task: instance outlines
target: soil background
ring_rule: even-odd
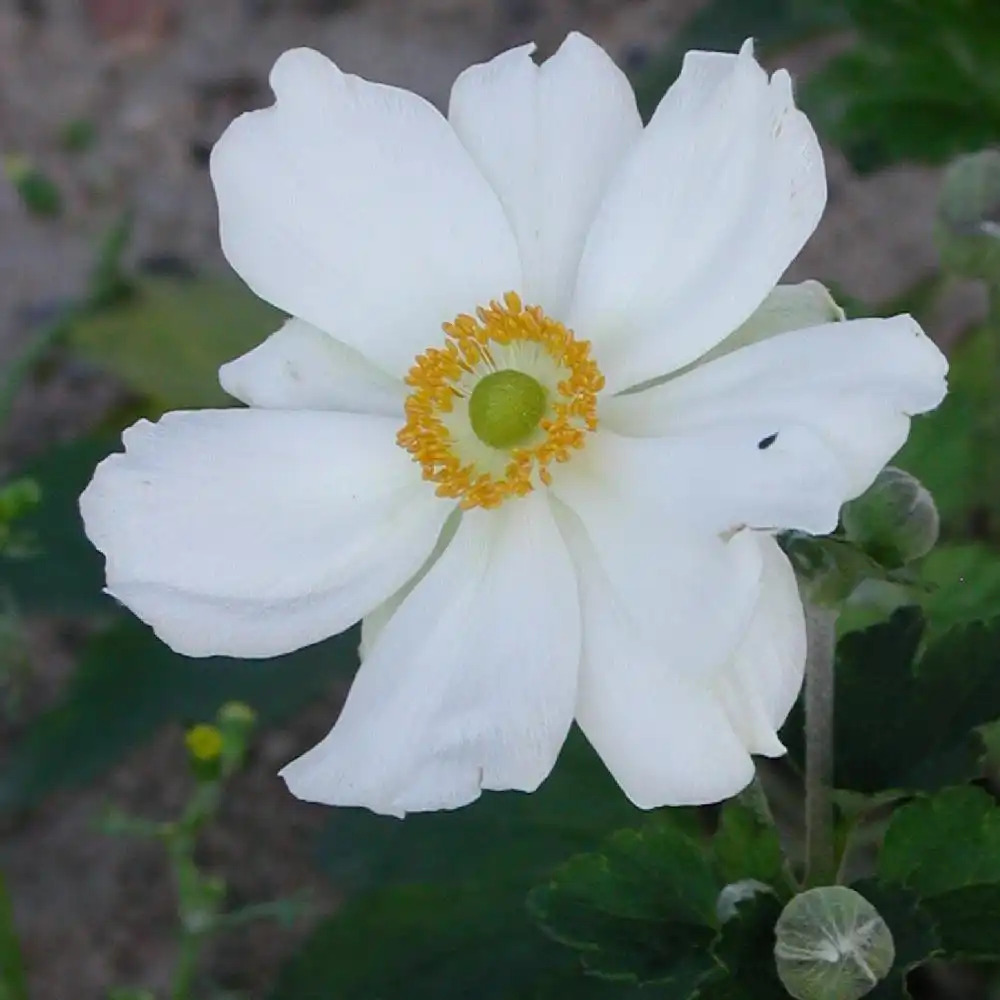
[[[638,69],[702,3],[696,0],[313,0],[0,0],[0,154],[26,153],[57,181],[66,197],[66,213],[51,222],[30,216],[6,181],[0,180],[0,372],[58,305],[81,293],[97,237],[127,204],[135,210],[134,257],[178,258],[200,268],[223,271],[206,153],[233,115],[271,102],[266,73],[280,51],[303,44],[320,49],[353,73],[414,89],[442,107],[458,71],[511,45],[533,39],[547,55],[573,27],[593,35],[626,68]],[[178,731],[157,734],[147,746],[91,788],[62,793],[0,830],[0,866],[8,879],[29,972],[32,1000],[100,1000],[117,984],[148,987],[163,997],[174,956],[174,898],[158,847],[95,833],[94,818],[109,800],[143,815],[167,818],[183,804],[190,789]],[[835,151],[828,151],[831,202],[819,230],[788,277],[817,277],[871,303],[897,295],[935,266],[932,222],[939,178],[935,171],[904,167],[859,180]],[[201,860],[227,878],[235,901],[273,898],[311,885],[323,907],[336,905],[335,892],[317,876],[311,863],[312,839],[324,821],[324,810],[293,801],[275,775],[281,765],[311,745],[332,724],[342,692],[332,691],[326,703],[313,706],[291,726],[262,736],[247,770],[232,783],[221,820],[205,838]],[[0,474],[49,445],[84,433],[123,391],[111,378],[65,358],[26,385],[0,438]],[[224,988],[260,999],[299,932],[266,926],[241,931],[215,945],[206,962],[208,974]],[[27,719],[59,697],[81,630],[70,622],[30,624],[26,642],[31,666],[18,719],[0,721],[0,755]],[[958,288],[941,307],[930,332],[946,344],[983,305],[973,288]],[[95,123],[97,140],[84,154],[68,154],[57,137],[67,122],[80,119]],[[826,48],[813,44],[783,60],[796,74],[805,74],[825,57]]]

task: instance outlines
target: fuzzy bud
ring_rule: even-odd
[[[891,931],[875,907],[857,892],[844,886],[827,886],[809,890],[793,898],[784,909],[775,927],[776,941],[774,951],[778,976],[788,993],[797,1000],[856,1000],[868,993],[889,973],[896,957]]]
[[[881,565],[889,569],[898,568],[926,554],[937,541],[940,525],[938,512],[930,494],[915,477],[900,469],[890,466],[882,470],[871,487],[862,495],[844,506],[840,515],[846,537]]]
[[[986,150],[975,154],[960,157],[951,164],[945,174],[938,213],[936,233],[941,258],[947,269],[963,277],[985,280],[994,286],[1000,284],[1000,150]]]

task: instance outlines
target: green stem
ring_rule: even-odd
[[[192,992],[197,972],[202,947],[203,935],[183,931],[180,939],[178,957],[174,970],[174,974],[171,988],[171,1000],[192,1000]]]
[[[833,830],[832,782],[833,778],[834,670],[837,611],[826,607],[812,606],[807,609],[807,624],[808,636],[804,699],[805,711],[806,774],[805,779],[806,860],[805,881],[808,885],[829,884],[836,872]]]

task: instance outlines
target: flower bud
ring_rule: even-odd
[[[739,904],[748,900],[761,893],[767,893],[774,894],[772,887],[756,879],[744,879],[739,881],[727,884],[721,891],[716,902],[716,914],[720,923],[724,923],[738,915]]]
[[[951,164],[945,174],[939,207],[936,231],[938,246],[942,261],[948,270],[965,277],[985,280],[994,285],[1000,284],[1000,150],[987,150],[974,154],[960,157]]]
[[[937,540],[940,526],[938,513],[932,497],[917,479],[901,469],[889,466],[882,470],[871,487],[864,494],[842,507],[841,519],[847,538],[883,566],[890,569],[898,568],[930,551]]]
[[[255,710],[244,702],[226,702],[219,710],[217,716],[217,724],[223,739],[222,755],[223,761],[223,770],[227,776],[241,766],[248,750],[257,719]]]
[[[188,729],[185,735],[185,743],[189,756],[189,762],[195,774],[200,780],[207,781],[215,780],[221,769],[224,744],[222,732],[215,725],[199,724]]]
[[[784,909],[775,927],[776,941],[774,951],[778,976],[788,993],[797,1000],[857,1000],[872,990],[891,970],[895,957],[895,949],[891,931],[875,907],[854,890],[843,886],[827,886],[809,890],[793,898]]]

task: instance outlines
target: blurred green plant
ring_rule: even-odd
[[[27,210],[36,216],[52,218],[60,215],[63,210],[63,200],[61,192],[50,176],[25,155],[11,153],[2,158],[3,173],[16,190]]]
[[[801,102],[822,136],[841,147],[857,171],[868,172],[902,160],[940,164],[961,153],[974,151],[1000,140],[1000,6],[989,0],[838,0],[855,32],[851,46],[806,80],[800,91]]]
[[[207,943],[219,932],[261,920],[275,920],[289,925],[311,912],[312,905],[307,894],[225,910],[226,884],[222,878],[202,872],[194,857],[199,836],[217,815],[227,781],[243,766],[257,719],[254,710],[244,703],[228,702],[220,707],[212,724],[201,723],[189,729],[185,740],[190,766],[198,784],[178,820],[163,822],[138,818],[111,806],[99,824],[105,834],[158,840],[163,844],[169,859],[176,894],[179,925],[178,955],[171,984],[170,1000],[194,1000],[200,960]],[[118,996],[129,996],[129,991],[118,991]]]
[[[12,907],[2,875],[0,875],[0,1000],[29,1000],[26,976],[22,962],[20,946],[15,927]]]

